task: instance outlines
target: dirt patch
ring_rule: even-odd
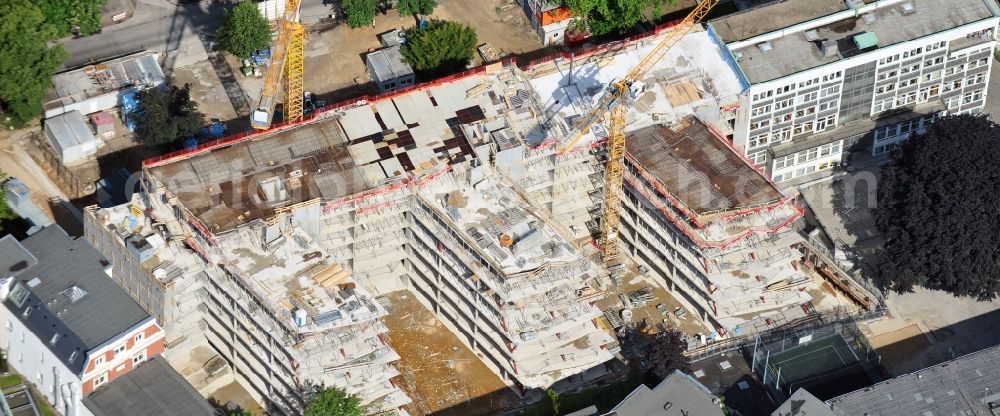
[[[215,400],[221,405],[226,406],[230,403],[234,404],[244,411],[254,415],[262,415],[266,414],[264,410],[238,382],[234,381],[218,389],[209,395],[210,398]]]
[[[216,119],[223,120],[231,120],[237,118],[236,112],[217,74],[209,61],[202,61],[195,64],[173,70],[175,85],[191,84],[191,97],[198,105],[199,110],[205,114],[206,120]]]
[[[399,16],[397,11],[393,10],[384,15],[376,15],[374,27],[351,29],[345,24],[311,33],[306,43],[305,74],[304,82],[306,90],[315,92],[330,103],[362,94],[378,93],[373,85],[368,84],[369,78],[364,60],[365,55],[381,47],[377,34],[415,27],[416,21],[412,16]],[[490,43],[498,53],[522,54],[542,49],[540,40],[528,24],[523,12],[514,0],[440,0],[430,18],[455,21],[465,24],[475,29],[479,43]],[[473,65],[479,65],[480,59],[477,53]]]
[[[915,323],[895,331],[889,332],[874,336],[870,338],[870,342],[873,348],[881,355],[883,364],[888,368],[892,368],[910,360],[916,356],[920,355],[924,349],[930,345],[929,340]]]
[[[520,401],[514,393],[441,323],[411,294],[404,290],[387,294],[392,311],[384,320],[389,330],[389,342],[401,357],[397,367],[401,373],[399,387],[413,399],[413,403],[406,408],[413,415],[439,414],[472,415],[494,414],[506,409],[517,407]]]

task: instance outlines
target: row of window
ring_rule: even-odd
[[[928,126],[939,118],[939,114],[934,114],[899,123],[894,125],[877,128],[874,132],[874,138],[875,142],[885,141],[896,138],[900,136],[908,136],[911,132],[915,132],[919,133],[924,131]]]
[[[942,48],[946,46],[946,41],[939,41],[923,47],[919,47],[902,53],[882,58],[878,61],[880,65],[888,64],[902,59],[906,59],[911,57],[920,55],[921,53],[934,51]]]
[[[774,182],[780,182],[792,179],[792,178],[801,176],[815,172],[815,171],[829,169],[840,165],[840,161],[828,161],[815,165],[811,165],[802,167],[794,171],[776,175],[772,178]]]
[[[823,157],[840,154],[842,149],[842,141],[838,141],[826,144],[775,159],[774,164],[774,170],[776,170],[810,162]]]
[[[792,91],[795,87],[802,88],[808,87],[823,82],[827,82],[841,79],[843,75],[842,71],[837,71],[832,73],[828,74],[808,80],[783,86],[776,89],[759,93],[752,96],[752,101],[757,101],[769,98],[776,95],[780,95]]]

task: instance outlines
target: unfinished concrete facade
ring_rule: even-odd
[[[88,211],[93,238],[109,234],[107,249],[128,252],[124,236],[136,230],[144,240],[164,241],[159,251],[183,272],[162,271],[139,256],[123,257],[142,270],[134,275],[154,281],[152,306],[177,345],[200,335],[236,369],[237,378],[262,402],[283,413],[296,413],[301,407],[305,386],[318,382],[343,387],[363,398],[370,413],[401,408],[410,400],[395,387],[391,337],[380,320],[386,312],[373,298],[396,290],[407,289],[514,391],[548,387],[572,376],[583,383],[603,375],[603,364],[614,357],[615,339],[597,325],[602,312],[595,307],[610,272],[596,262],[593,238],[603,184],[603,126],[598,126],[575,148],[562,153],[556,149],[610,81],[621,77],[670,28],[662,28],[654,34],[518,68],[505,61],[397,93],[343,103],[319,110],[304,122],[222,140],[147,161],[136,206]],[[790,201],[720,141],[702,150],[700,166],[646,142],[650,154],[701,172],[702,182],[731,181],[723,198],[711,195],[696,215],[679,218],[687,225],[669,224],[672,217],[690,215],[680,204],[660,213],[648,192],[661,192],[660,199],[692,190],[692,184],[672,181],[650,161],[632,156],[622,247],[672,291],[721,338],[759,317],[759,312],[794,307],[804,302],[787,260],[786,226],[799,215]],[[681,131],[693,141],[718,140],[708,129],[730,133],[741,85],[706,32],[696,29],[676,46],[641,84],[628,115],[630,133]],[[750,266],[726,256],[746,256],[745,248],[755,250],[758,270],[736,282],[733,271]],[[112,229],[131,215],[126,232]],[[633,186],[650,175],[657,182]],[[710,173],[713,162],[726,172]],[[700,196],[684,201],[691,207]]]

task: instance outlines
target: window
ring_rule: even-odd
[[[770,124],[770,120],[764,120],[759,122],[751,123],[750,124],[749,128],[752,130],[768,127]]]
[[[978,101],[982,99],[982,91],[973,91],[975,92],[966,93],[963,97],[962,104],[969,104]]]
[[[143,351],[138,354],[134,356],[133,355],[132,362],[133,366],[141,363],[145,361],[146,360],[146,356],[145,351]]]
[[[838,71],[832,74],[822,76],[822,81],[825,82],[838,79],[842,76],[842,71]]]
[[[964,71],[964,69],[965,65],[963,63],[962,65],[952,66],[947,68],[944,73],[945,76],[951,75],[960,72]]]
[[[105,357],[104,355],[100,355],[94,359],[95,367],[98,367],[104,364],[105,362]]]
[[[60,334],[57,333],[53,335],[49,342],[50,346],[55,346],[58,341],[60,337]]]
[[[831,115],[826,117],[822,117],[816,120],[816,131],[823,131],[835,127],[835,121],[836,115]]]
[[[802,117],[808,115],[814,114],[816,112],[816,108],[817,107],[813,106],[812,107],[808,107],[797,111],[795,114],[796,117]]]
[[[771,111],[771,105],[769,104],[761,107],[755,107],[751,112],[751,116],[756,116],[761,115],[767,113]]]
[[[874,139],[876,142],[885,140],[896,137],[897,133],[897,126],[887,126],[885,127],[881,127],[876,129]]]
[[[108,379],[108,374],[109,373],[105,372],[95,378],[93,382],[94,388],[95,389],[101,386],[102,385],[107,383]]]
[[[793,86],[793,84],[792,84],[779,88],[773,91],[776,95],[786,93],[792,90]]]
[[[117,357],[117,355],[124,353],[127,348],[125,344],[122,344],[115,348],[114,352],[116,357]]]
[[[821,103],[820,103],[818,107],[818,111],[822,112],[823,111],[833,108],[834,104],[836,104],[836,101],[829,101]]]
[[[819,83],[819,78],[814,78],[816,79],[811,79],[803,82],[799,82],[798,84],[798,88],[802,88],[810,86],[816,83]]]
[[[900,74],[905,74],[913,72],[918,72],[920,69],[921,65],[922,64],[918,63],[917,64],[911,65],[900,69]]]
[[[791,136],[791,127],[786,127],[779,130],[772,132],[771,142],[776,144],[784,142],[790,140]]]
[[[815,101],[818,97],[818,92],[814,91],[797,97],[798,99],[798,103],[800,104],[812,101]]]
[[[896,87],[896,84],[887,84],[889,85],[879,86],[881,87],[876,87],[875,93],[877,94],[881,94],[887,92],[894,91]]]
[[[144,338],[144,334],[143,333],[139,333],[134,336],[134,343],[137,344],[141,342]]]
[[[775,159],[774,165],[774,169],[780,169],[792,166],[794,165],[794,155],[789,155]]]
[[[767,145],[769,136],[768,134],[762,134],[750,138],[748,148],[753,148],[761,146]]]
[[[879,64],[884,64],[891,63],[898,60],[900,55],[896,54],[898,55],[888,56],[879,60]]]
[[[31,306],[28,306],[23,312],[22,316],[25,318],[27,318],[31,315],[32,311],[32,310]]]
[[[78,351],[74,351],[70,354],[69,359],[69,363],[73,363],[79,355],[79,353]]]
[[[878,80],[884,80],[890,78],[894,78],[898,75],[896,70],[892,70],[890,71],[884,72],[880,72],[878,78]]]
[[[790,107],[792,105],[793,99],[789,98],[781,101],[776,102],[774,106],[775,110],[778,110]]]
[[[12,323],[12,321],[6,321],[5,324],[6,329],[10,332],[13,328]]]
[[[942,71],[938,70],[940,71],[935,71],[930,73],[924,74],[922,78],[922,82],[926,82],[936,80],[942,77]]]
[[[899,82],[899,88],[903,88],[915,85],[917,84],[918,80],[917,78],[913,78]]]
[[[840,92],[840,85],[836,85],[834,86],[828,87],[822,90],[822,97],[827,97],[836,94]]]
[[[756,165],[763,166],[766,160],[766,156],[767,150],[752,153],[748,155],[750,160]]]
[[[798,135],[813,132],[813,122],[805,122],[807,123],[802,123],[795,126],[793,130],[793,135]]]
[[[773,96],[773,91],[766,91],[766,92],[755,94],[752,96],[753,101],[757,101],[765,99],[770,97]]]
[[[942,48],[946,45],[946,42],[942,41],[938,42],[936,42],[926,46],[925,51],[929,52]]]

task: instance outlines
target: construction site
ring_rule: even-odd
[[[145,161],[139,193],[126,206],[87,209],[85,233],[113,262],[119,283],[159,320],[167,334],[167,357],[173,362],[208,356],[207,362],[177,364],[204,395],[235,382],[271,414],[300,414],[311,386],[336,386],[360,397],[369,414],[426,414],[447,409],[503,389],[502,409],[538,400],[545,389],[569,390],[618,376],[610,363],[622,360],[617,335],[629,327],[682,331],[692,348],[735,336],[747,336],[828,310],[862,309],[867,306],[824,281],[845,279],[813,272],[814,262],[796,226],[803,214],[796,195],[783,193],[727,140],[744,86],[724,59],[719,44],[702,28],[683,21],[643,36],[518,66],[507,60],[392,93],[347,100],[257,131],[214,141]],[[607,102],[620,80],[632,78],[625,106]],[[624,145],[616,168],[616,142]],[[616,115],[593,114],[613,106]],[[617,185],[605,177],[619,171]],[[621,253],[608,261],[612,245]]]

